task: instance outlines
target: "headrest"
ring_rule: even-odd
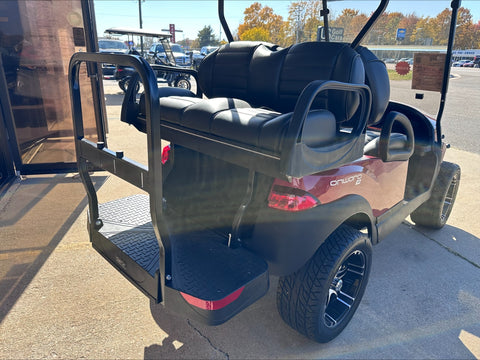
[[[390,94],[390,85],[388,73],[385,63],[377,58],[372,52],[365,47],[359,45],[356,50],[360,55],[365,69],[366,83],[370,88],[372,96],[372,105],[370,117],[367,121],[367,125],[373,125],[377,123],[381,120],[389,102]]]

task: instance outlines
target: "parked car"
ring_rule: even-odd
[[[218,46],[206,46],[202,47],[199,54],[193,57],[193,67],[197,69],[204,57],[210,53],[218,49]]]
[[[103,53],[122,54],[127,54],[129,51],[129,49],[125,43],[119,40],[109,39],[99,39],[98,42],[99,48],[99,52]],[[102,64],[102,71],[104,76],[113,76],[115,72],[116,66],[112,64]]]
[[[382,60],[384,61],[384,62],[388,64],[388,63],[392,64],[396,63],[396,60],[392,58],[386,58]]]
[[[451,65],[454,67],[463,67],[464,64],[470,60],[460,60],[455,62]]]
[[[158,63],[168,64],[169,62],[167,59],[164,48],[162,43],[154,43],[150,48],[146,56],[147,61],[153,64]],[[191,66],[190,56],[186,54],[184,50],[181,45],[172,43],[170,45],[177,66]]]
[[[473,61],[469,61],[465,62],[462,66],[463,67],[471,67],[473,68],[475,64]]]
[[[475,68],[479,68],[480,66],[480,56],[475,56],[474,61],[473,59],[474,65]]]

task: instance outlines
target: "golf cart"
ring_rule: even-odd
[[[150,298],[186,317],[212,325],[224,323],[267,293],[270,275],[278,276],[277,308],[284,321],[303,335],[318,342],[329,342],[342,331],[355,313],[366,288],[372,264],[372,246],[380,242],[409,216],[416,225],[437,228],[444,227],[453,207],[460,180],[460,166],[443,161],[447,147],[442,139],[441,120],[445,103],[459,0],[451,2],[451,22],[448,27],[448,44],[443,51],[415,51],[414,72],[412,80],[390,80],[386,65],[365,45],[375,25],[387,8],[388,0],[381,0],[357,34],[346,42],[329,42],[329,10],[324,0],[322,13],[326,41],[304,42],[285,47],[263,42],[234,40],[223,14],[224,0],[218,0],[220,19],[229,42],[205,57],[197,70],[189,72],[197,81],[197,92],[181,88],[157,87],[156,71],[176,71],[169,66],[149,65],[143,57],[125,55],[78,53],[72,57],[69,71],[79,172],[89,199],[88,230],[93,247],[122,274]],[[136,86],[129,86],[123,100],[121,120],[147,135],[148,165],[140,165],[101,141],[94,143],[84,137],[78,76],[82,62],[114,63],[135,68],[130,82],[142,81],[144,91],[138,95]],[[139,194],[100,204],[89,172],[91,168],[103,169],[136,186],[148,195]],[[431,110],[434,97],[440,99],[435,119],[401,100],[412,100],[419,108],[424,104]],[[171,143],[162,149],[162,140]]]
[[[144,56],[150,64],[161,64],[177,68],[178,71],[166,71],[156,70],[157,83],[166,83],[170,86],[178,87],[186,89],[191,89],[190,75],[181,71],[189,69],[186,54],[179,59],[173,52],[169,41],[172,36],[166,32],[154,32],[142,29],[120,28],[116,28],[105,29],[105,33],[116,35],[127,35],[128,39],[133,41],[134,36],[149,37],[157,38],[160,46],[156,46],[154,52],[149,52]],[[124,91],[126,91],[132,75],[135,71],[132,67],[117,65],[114,74],[114,79],[118,81],[119,87]],[[137,55],[142,55],[143,49],[139,52],[135,49],[130,49],[130,54]],[[156,50],[161,48],[161,53]]]

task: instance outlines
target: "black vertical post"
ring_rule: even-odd
[[[10,133],[5,120],[6,115],[11,117],[11,106],[8,93],[8,88],[3,65],[2,58],[0,55],[0,194],[4,186],[15,176],[14,163],[10,150],[13,146],[12,141],[17,142],[13,128]]]
[[[322,7],[321,16],[323,16],[324,22],[324,30],[325,42],[329,42],[329,26],[328,21],[329,11],[327,5],[327,0],[323,0],[322,3]]]
[[[98,141],[106,143],[106,132],[107,126],[106,109],[104,99],[103,83],[101,84],[103,74],[100,72],[100,77],[97,63],[87,63],[87,70],[91,80],[91,84],[94,110],[96,122]],[[86,52],[99,52],[94,7],[93,0],[89,0],[87,1],[81,1],[83,18],[86,47]]]
[[[233,37],[230,30],[227,22],[226,21],[224,13],[224,0],[218,0],[218,11],[219,19],[223,28],[225,34],[229,43],[233,41]]]
[[[458,11],[461,5],[461,0],[453,0],[451,3],[452,12],[449,33],[449,39],[447,47],[447,55],[445,60],[445,64],[443,78],[443,83],[441,93],[441,98],[439,110],[437,115],[436,124],[437,142],[441,144],[442,140],[441,119],[443,115],[450,76],[451,62],[453,48],[455,37],[456,27],[457,21]]]
[[[139,26],[141,30],[143,27],[142,13],[142,9],[141,4],[142,0],[138,0],[139,10]],[[143,36],[140,36],[140,40],[141,52],[142,56],[144,55],[144,51]]]

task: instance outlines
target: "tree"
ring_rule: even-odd
[[[256,2],[244,10],[244,22],[238,26],[238,37],[241,39],[250,38],[255,34],[257,34],[253,37],[261,37],[263,41],[268,41],[277,44],[283,45],[284,37],[284,24],[283,17],[274,13],[273,9],[267,6],[263,7],[260,3]],[[265,39],[265,34],[269,36]],[[245,35],[246,31],[249,34]]]
[[[433,28],[433,33],[432,35],[434,44],[442,45],[446,45],[448,41],[449,32],[451,16],[451,9],[446,9],[439,13],[436,17],[432,24]]]
[[[344,41],[349,41],[349,42],[353,41],[354,37],[357,34],[353,32],[351,25],[353,21],[359,14],[359,10],[351,9],[347,8],[342,11],[341,15],[337,17],[334,21],[332,21],[330,25],[334,27],[344,28]]]
[[[416,27],[416,25],[419,19],[416,15],[412,14],[407,14],[409,15],[404,16],[402,20],[399,23],[397,27],[406,29],[405,39],[402,42],[403,45],[407,45],[411,44],[410,38],[414,31]]]
[[[457,26],[455,40],[455,45],[454,45],[456,49],[469,49],[476,48],[479,44],[478,33],[474,24],[472,20],[472,16],[469,9],[461,7],[458,12],[457,22]]]
[[[270,35],[268,31],[265,28],[261,27],[255,27],[244,31],[240,37],[240,40],[245,41],[269,41],[270,39]]]
[[[386,40],[385,44],[395,44],[397,40],[396,41],[397,30],[401,21],[404,17],[403,13],[397,12],[391,12],[390,14],[389,12],[387,17],[388,21],[386,29],[387,34],[386,35]]]
[[[199,46],[200,47],[212,45],[213,46],[218,45],[218,41],[215,37],[213,30],[209,24],[208,26],[206,26],[198,32],[197,38]]]

